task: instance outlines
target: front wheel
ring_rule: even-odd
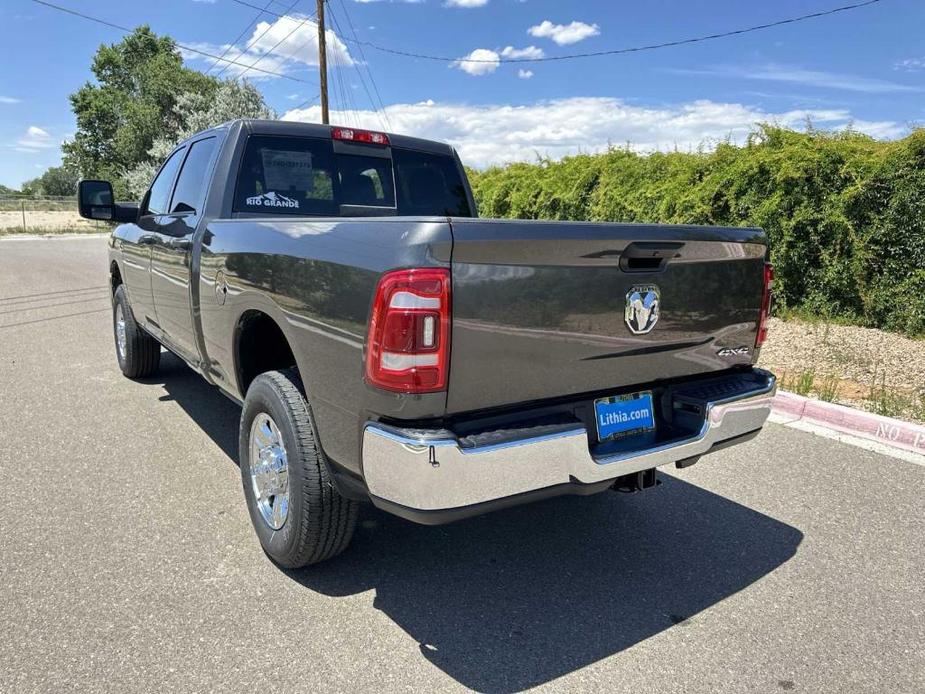
[[[358,512],[358,503],[342,497],[333,486],[315,432],[310,408],[303,394],[300,379],[294,370],[266,372],[257,377],[248,388],[240,422],[239,447],[240,471],[250,517],[264,551],[278,564],[287,568],[295,568],[323,561],[337,555],[347,547],[353,534]]]
[[[124,288],[121,284],[116,290],[113,297],[113,324],[116,353],[119,366],[125,376],[133,379],[151,376],[158,368],[160,359],[161,345],[136,323]]]

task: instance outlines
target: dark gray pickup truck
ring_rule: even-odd
[[[553,495],[644,489],[656,483],[655,468],[672,463],[685,468],[704,454],[757,435],[768,415],[776,379],[753,366],[764,338],[772,276],[760,229],[476,219],[473,197],[456,153],[448,145],[402,136],[338,127],[280,122],[236,121],[198,134],[179,145],[164,163],[140,205],[115,203],[109,182],[82,181],[79,208],[84,217],[122,222],[112,233],[109,256],[116,352],[121,369],[130,379],[152,375],[164,346],[241,405],[239,457],[244,493],[256,532],[268,556],[284,567],[302,566],[334,556],[349,544],[360,500],[419,523],[441,523]]]

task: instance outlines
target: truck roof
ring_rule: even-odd
[[[326,138],[330,138],[332,128],[337,127],[353,128],[350,126],[342,126],[279,120],[249,119],[236,119],[214,127],[208,130],[228,130],[239,124],[249,134]],[[392,146],[437,154],[453,156],[455,151],[451,145],[441,142],[392,133],[387,133]],[[197,133],[196,137],[203,133]]]

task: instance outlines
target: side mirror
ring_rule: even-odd
[[[110,182],[97,180],[81,180],[78,187],[78,203],[80,216],[87,219],[113,221],[115,209],[113,190]]]
[[[114,203],[113,191],[110,182],[97,180],[81,180],[78,187],[78,204],[80,217],[93,220],[101,220],[115,222],[132,222],[136,220],[138,215],[138,205],[133,203]]]

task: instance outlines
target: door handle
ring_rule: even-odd
[[[672,259],[680,256],[680,251],[684,246],[684,242],[633,242],[626,247],[620,257],[620,267],[625,272],[657,272],[663,270]]]
[[[140,245],[155,245],[157,242],[157,238],[152,235],[144,235],[139,238],[137,243]]]

